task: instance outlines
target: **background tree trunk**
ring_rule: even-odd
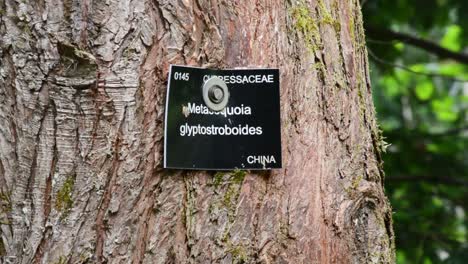
[[[393,236],[390,207],[384,194],[380,154],[382,145],[373,109],[364,36],[359,2],[340,0],[293,1],[269,0],[250,1],[186,0],[43,0],[37,1],[1,0],[0,129],[0,253],[3,263],[340,263],[394,263]],[[284,169],[271,171],[218,173],[162,169],[163,123],[166,83],[170,63],[219,68],[246,67],[279,67],[281,75],[282,135]]]

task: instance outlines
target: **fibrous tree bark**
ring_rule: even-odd
[[[159,0],[1,0],[0,129],[0,262],[7,263],[387,263],[394,262],[393,236],[390,207],[383,191],[383,174],[380,155],[384,147],[375,121],[361,13],[358,1],[331,0],[297,1],[266,0],[252,1],[185,0],[178,1]],[[170,64],[220,68],[249,67],[278,67],[281,74],[283,169],[257,172],[249,171],[218,172],[166,170],[162,168],[163,118],[167,77]]]

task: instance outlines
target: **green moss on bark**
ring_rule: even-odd
[[[306,48],[312,53],[321,48],[321,39],[319,31],[318,23],[311,15],[309,8],[304,1],[300,1],[297,5],[292,8],[290,12],[294,21],[294,30],[298,33],[302,34]]]
[[[58,211],[62,213],[62,217],[66,217],[68,214],[73,205],[72,193],[74,187],[75,181],[74,177],[70,176],[65,180],[65,181],[60,189],[57,193],[56,198],[55,207]]]
[[[67,258],[64,256],[60,256],[58,260],[55,262],[52,263],[54,264],[66,264],[67,262]]]
[[[228,251],[232,256],[232,263],[235,264],[239,264],[248,263],[249,259],[246,249],[241,245],[234,245],[236,246],[231,246],[228,250]]]

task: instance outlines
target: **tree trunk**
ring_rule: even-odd
[[[289,1],[271,0],[248,1],[188,0],[180,1],[158,0],[43,0],[37,1],[1,0],[0,128],[0,255],[4,263],[394,263],[394,248],[390,206],[383,192],[383,175],[380,156],[382,145],[372,102],[366,49],[359,2],[340,0]],[[283,169],[268,171],[209,172],[166,170],[162,168],[163,122],[167,78],[170,64],[220,68],[247,67],[279,67],[281,75],[281,92]]]

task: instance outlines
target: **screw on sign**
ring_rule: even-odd
[[[209,89],[209,99],[214,103],[220,103],[222,100],[224,96],[224,94],[223,89],[218,86],[214,86]]]
[[[229,99],[229,91],[227,86],[223,80],[217,77],[212,77],[204,83],[202,92],[203,94],[204,103],[213,111],[220,111],[224,109],[228,103]]]

